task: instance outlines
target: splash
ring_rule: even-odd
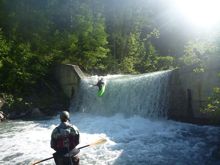
[[[119,112],[129,116],[135,115],[139,115],[145,117],[152,117],[154,118],[167,117],[168,102],[168,86],[170,71],[164,71],[160,72],[156,72],[147,74],[137,75],[117,75],[107,76],[103,78],[107,81],[106,90],[103,97],[97,97],[97,88],[90,84],[96,84],[97,80],[97,76],[89,77],[83,80],[80,86],[79,92],[77,97],[73,100],[72,108],[71,106],[72,111],[76,111],[89,112],[100,114],[106,114],[106,115],[118,113]]]
[[[183,165],[190,164],[194,165],[199,164],[203,165],[219,163],[214,156],[214,154],[220,141],[219,134],[220,132],[218,127],[200,126],[186,124],[165,120],[148,119],[138,116],[126,117],[122,114],[117,114],[110,117],[94,115],[86,113],[75,113],[71,115],[71,120],[79,129],[81,133],[80,147],[95,141],[101,137],[107,139],[106,143],[92,147],[85,148],[80,151],[80,160],[82,165],[86,164],[105,165],[127,165],[131,164],[136,165],[144,165],[148,164],[153,165],[165,165],[176,164]],[[52,131],[59,122],[58,117],[50,120],[40,121],[32,121],[26,122],[20,121],[4,123],[0,125],[0,165],[26,165],[51,156],[54,151],[50,147],[50,136]],[[45,165],[52,165],[54,164],[53,160],[50,160],[43,163]]]

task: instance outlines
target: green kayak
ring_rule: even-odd
[[[100,97],[104,94],[105,90],[105,85],[103,85],[101,89],[101,90],[98,91],[97,95]]]

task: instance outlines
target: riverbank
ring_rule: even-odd
[[[42,83],[30,89],[29,90],[28,94],[20,95],[14,95],[3,93],[0,96],[1,103],[0,107],[0,111],[2,111],[2,121],[6,119],[12,120],[21,119],[29,120],[34,119],[49,117],[56,115],[58,112],[69,108],[70,102],[70,101],[65,95],[62,90],[56,82],[54,82],[56,81],[48,83],[48,82],[44,84]]]

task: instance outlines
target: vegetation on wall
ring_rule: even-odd
[[[218,40],[212,41],[214,40],[200,40],[196,39],[198,40],[190,41],[185,45],[185,49],[184,54],[180,59],[181,63],[182,61],[182,66],[189,66],[193,69],[191,70],[195,72],[198,74],[205,72],[208,70],[213,69],[220,69],[218,66],[220,61]],[[216,120],[212,122],[219,122],[220,114],[220,86],[219,86],[212,88],[212,93],[207,99],[207,100],[201,109],[202,112],[209,115],[210,116]],[[220,73],[219,75],[215,75],[220,77]],[[217,67],[219,68],[214,68]]]
[[[220,115],[220,87],[216,87],[214,88],[213,89],[213,94],[208,98],[208,102],[204,108],[203,107],[202,112],[206,113],[210,115],[212,115],[212,116],[215,120],[215,122],[218,122]]]

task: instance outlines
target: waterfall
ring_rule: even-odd
[[[98,88],[92,84],[96,84],[98,80],[98,76],[94,76],[88,77],[82,80],[80,86],[77,96],[73,100],[71,108],[74,111],[90,112],[93,113],[109,115],[109,114],[122,113],[129,116],[134,115],[139,115],[143,117],[151,117],[155,118],[162,117],[167,117],[167,112],[169,99],[168,86],[169,76],[171,71],[162,71],[158,72],[136,75],[110,75],[103,77],[107,82],[106,87],[106,91],[102,97],[97,96]]]

